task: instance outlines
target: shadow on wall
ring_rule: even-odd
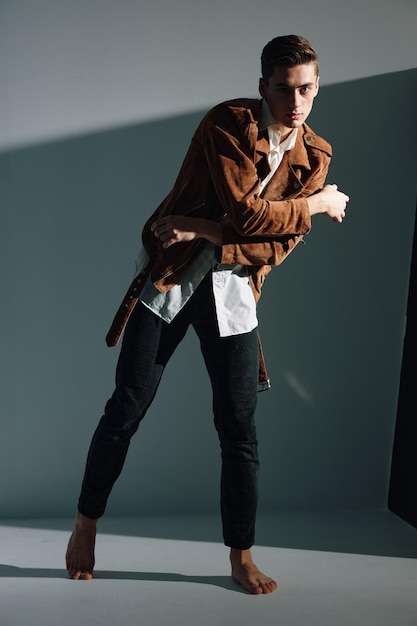
[[[394,148],[390,146],[394,116],[400,101],[415,101],[416,70],[322,88],[311,119],[311,126],[333,144],[335,154],[329,178],[352,196],[347,219],[341,227],[318,215],[312,232],[283,265],[268,277],[259,311],[261,332],[273,389],[259,397],[258,425],[262,456],[261,509],[265,512],[288,508],[378,508],[385,507],[400,367],[414,216],[416,161],[414,127],[396,127]],[[107,328],[131,277],[143,222],[170,189],[195,128],[204,112],[0,154],[0,187],[5,195],[1,250],[3,260],[1,313],[4,331],[0,377],[3,426],[0,456],[8,478],[0,483],[0,517],[67,516],[74,511],[90,437],[112,388],[117,349],[109,351],[103,343]],[[215,512],[218,507],[219,452],[212,426],[209,384],[195,338],[190,334],[170,365],[157,398],[132,445],[126,468],[110,501],[109,512],[115,515]]]

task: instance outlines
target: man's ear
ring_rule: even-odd
[[[266,88],[265,82],[262,76],[259,80],[259,92],[262,97],[264,97],[265,91],[265,86]]]

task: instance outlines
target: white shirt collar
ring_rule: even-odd
[[[276,121],[271,112],[268,103],[263,98],[261,105],[261,122],[260,126],[261,130],[268,128],[268,133],[270,145],[270,150],[278,150],[282,153],[293,148],[296,141],[298,129],[296,127],[281,144],[281,131],[276,126]]]

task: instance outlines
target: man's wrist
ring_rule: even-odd
[[[318,194],[315,194],[307,198],[307,200],[309,211],[311,216],[317,214],[323,213],[323,209],[321,200]]]
[[[222,230],[220,224],[217,223],[210,220],[202,219],[202,229],[199,236],[209,241],[217,246],[222,246]]]

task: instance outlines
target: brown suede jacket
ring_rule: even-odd
[[[180,242],[165,250],[149,229],[155,218],[167,215],[186,215],[218,221],[222,225],[223,245],[218,250],[218,263],[247,265],[255,299],[259,300],[263,283],[272,266],[279,265],[311,229],[311,219],[306,198],[322,188],[326,177],[332,152],[329,144],[310,129],[306,124],[299,130],[294,148],[284,153],[283,161],[261,194],[260,182],[269,172],[268,158],[269,142],[267,129],[260,129],[261,111],[261,99],[240,99],[222,103],[208,112],[196,130],[172,191],[159,206],[145,224],[142,235],[144,247],[150,259],[149,269],[154,286],[161,292],[166,292],[179,281],[184,271],[199,253],[205,241]],[[107,337],[107,345],[115,345],[136,302],[148,272],[144,272],[132,284],[117,314]]]

